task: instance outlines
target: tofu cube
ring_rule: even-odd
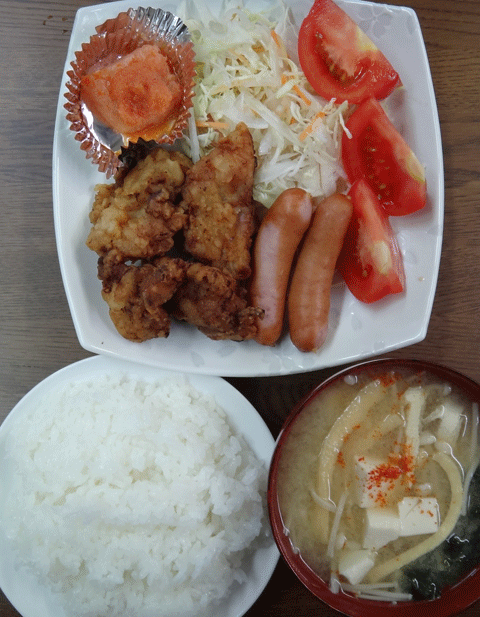
[[[400,476],[398,479],[388,478],[382,479],[380,474],[376,473],[376,470],[380,469],[382,465],[386,465],[386,461],[381,459],[367,456],[357,457],[355,459],[355,474],[354,495],[355,501],[358,506],[362,508],[371,508],[383,505],[389,500],[387,498],[389,493],[397,488],[402,479]]]
[[[450,444],[454,445],[458,438],[460,433],[462,416],[464,409],[460,404],[452,400],[446,400],[442,406],[443,408],[443,412],[437,430],[437,438]]]
[[[378,507],[365,510],[364,536],[362,545],[364,549],[378,550],[390,542],[402,537],[434,533],[438,530],[440,523],[439,507],[436,498],[432,497],[419,498],[415,497],[404,497],[393,507]]]
[[[436,498],[432,497],[419,498],[415,497],[404,497],[398,504],[398,510],[400,521],[402,537],[423,534],[431,534],[436,532],[440,524],[440,517],[438,503]]]
[[[405,402],[405,412],[406,418],[405,435],[406,441],[411,447],[411,453],[415,458],[418,456],[419,448],[419,433],[421,421],[421,415],[423,410],[425,399],[425,395],[424,390],[418,387],[410,387],[405,392],[403,397]]]
[[[357,584],[363,580],[373,566],[375,561],[372,551],[363,549],[359,549],[351,551],[347,550],[342,551],[339,560],[338,568],[339,574],[346,578],[353,585]]]
[[[363,548],[377,550],[389,543],[399,538],[401,534],[401,523],[397,508],[389,507],[368,508],[365,512],[365,520],[363,544]]]

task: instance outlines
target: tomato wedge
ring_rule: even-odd
[[[405,287],[405,276],[402,257],[395,236],[388,219],[375,194],[365,180],[361,179],[352,184],[349,194],[352,200],[353,210],[353,215],[343,243],[343,247],[337,262],[337,268],[342,275],[351,293],[359,300],[366,303],[375,302],[388,295],[402,292]]]
[[[371,96],[382,99],[389,95],[396,86],[401,84],[398,74],[384,55],[371,40],[346,13],[331,0],[315,0],[313,6],[301,25],[298,40],[299,61],[306,78],[317,93],[328,100],[335,97],[337,104],[347,100],[351,103],[358,103]]]
[[[371,98],[359,105],[345,125],[352,135],[350,139],[345,131],[342,138],[342,162],[348,178],[351,183],[362,177],[366,179],[377,195],[386,213],[391,216],[396,216],[410,214],[424,207],[426,203],[426,184],[424,167],[389,119],[379,102]]]

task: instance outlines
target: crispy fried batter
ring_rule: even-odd
[[[158,148],[141,161],[127,174],[119,178],[116,183],[98,186],[90,218],[93,225],[87,240],[87,246],[101,256],[112,250],[116,250],[123,255],[124,259],[146,259],[165,254],[173,245],[173,236],[185,225],[186,215],[182,205],[178,204],[181,188],[185,179],[185,174],[191,166],[191,161],[183,154]]]
[[[98,185],[90,219],[92,226],[86,245],[99,255],[98,276],[102,282],[102,296],[109,306],[110,316],[119,333],[127,339],[138,342],[169,335],[172,316],[196,326],[211,339],[247,340],[256,337],[258,315],[263,312],[247,304],[246,280],[250,275],[250,249],[257,222],[252,194],[255,159],[252,139],[247,127],[242,122],[229,136],[220,140],[211,152],[194,166],[183,154],[158,148],[150,152],[132,168],[125,168],[116,178],[115,184]],[[186,259],[174,258],[173,254],[181,254]],[[185,230],[183,236],[176,233],[181,229]],[[184,246],[177,244],[184,237]]]
[[[166,338],[170,331],[170,317],[163,305],[172,298],[185,276],[186,264],[181,260],[162,256],[151,263],[138,265],[122,263],[122,257],[116,251],[112,251],[98,260],[98,276],[102,281],[102,297],[108,303],[110,316],[119,333],[127,339],[139,342],[154,338]]]
[[[256,162],[252,139],[247,126],[241,122],[233,132],[218,142],[210,153],[198,161],[187,173],[185,185],[182,192],[184,206],[188,211],[188,218],[185,230],[185,249],[192,255],[204,263],[217,267],[232,274],[236,279],[247,279],[250,275],[250,248],[254,231],[253,178]]]
[[[247,305],[246,292],[231,275],[214,267],[197,263],[193,263],[187,267],[185,281],[174,296],[173,316],[196,326],[211,339],[218,340],[246,340],[254,338],[257,330],[256,321],[261,311],[253,307]]]

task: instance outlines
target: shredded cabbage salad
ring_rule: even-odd
[[[342,133],[345,129],[343,117],[348,108],[347,102],[337,106],[334,100],[326,101],[314,94],[298,64],[296,48],[298,31],[283,0],[273,0],[265,10],[253,13],[248,10],[241,0],[225,0],[219,14],[214,14],[205,1],[184,0],[177,12],[190,31],[196,55],[197,73],[193,111],[186,140],[186,151],[194,161],[206,154],[219,133],[227,134],[240,122],[244,122],[252,134],[257,160],[253,198],[268,207],[283,190],[298,186],[320,199],[336,191],[339,179],[346,179],[340,160],[340,146]]]

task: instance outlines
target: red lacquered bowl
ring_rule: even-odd
[[[352,617],[441,617],[452,617],[476,602],[480,597],[480,553],[478,565],[455,584],[443,589],[440,597],[433,600],[419,600],[403,601],[395,603],[357,598],[344,592],[333,593],[328,586],[305,562],[292,545],[290,538],[286,533],[279,507],[277,493],[279,463],[281,459],[284,446],[294,425],[304,410],[320,393],[348,375],[353,376],[370,371],[373,375],[394,370],[402,370],[415,374],[425,372],[462,390],[472,401],[480,403],[480,385],[463,375],[447,367],[417,360],[381,359],[362,363],[343,370],[327,379],[316,387],[296,405],[285,421],[277,441],[269,472],[268,501],[270,520],[275,540],[283,557],[291,569],[307,589],[329,606],[340,613]]]

